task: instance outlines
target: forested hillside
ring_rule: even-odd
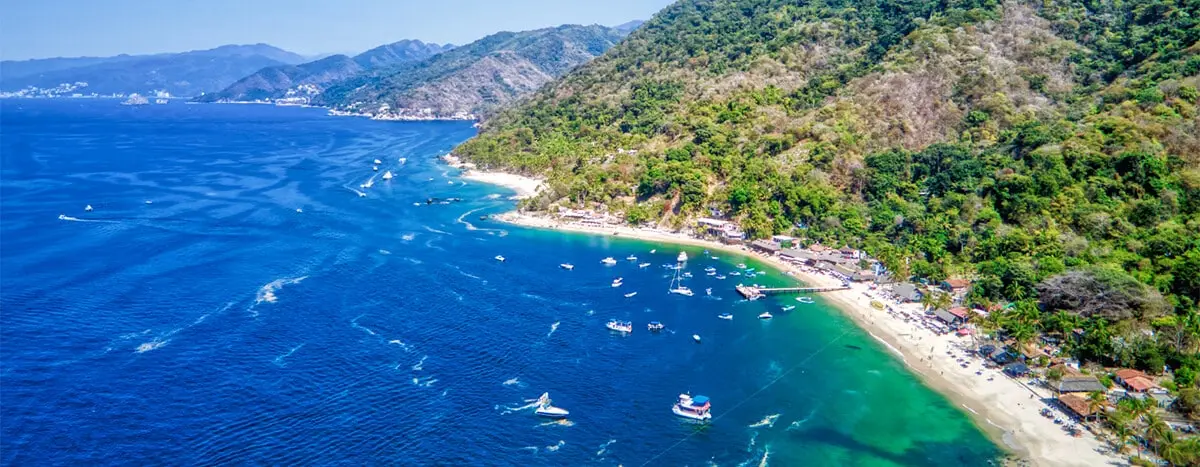
[[[750,235],[792,234],[809,241],[860,246],[882,260],[896,276],[938,280],[954,276],[974,279],[970,300],[973,304],[1012,303],[1008,312],[995,314],[994,323],[1025,341],[1037,330],[1064,333],[1083,327],[1085,337],[1074,349],[1082,358],[1161,371],[1163,362],[1187,368],[1178,380],[1191,382],[1200,334],[1200,130],[1196,108],[1200,83],[1200,2],[1193,0],[1112,1],[878,0],[683,0],[666,8],[606,54],[548,86],[526,102],[487,121],[480,135],[459,147],[455,153],[482,166],[546,177],[551,188],[524,205],[529,210],[561,205],[601,206],[633,222],[654,221],[676,226],[715,210],[740,222]],[[1103,307],[1078,301],[1080,290],[1111,298],[1121,306]]]

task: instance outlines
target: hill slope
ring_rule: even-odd
[[[385,72],[367,73],[331,87],[315,101],[342,111],[367,114],[382,118],[429,117],[466,117],[526,95],[556,77],[602,53],[621,39],[624,34],[614,29],[601,26],[567,26],[520,32],[502,32],[420,62],[410,63]]]
[[[190,96],[222,89],[238,79],[262,67],[298,63],[304,61],[301,56],[264,44],[249,45],[228,45],[212,49],[187,52],[133,56],[66,58],[20,61],[7,61],[0,63],[0,90],[15,90],[31,86],[47,88],[63,83],[86,82],[88,86],[85,91],[105,94],[114,93],[145,93],[155,90],[166,90],[173,95]]]
[[[547,177],[551,188],[523,206],[535,210],[561,205],[597,207],[623,215],[630,222],[654,221],[679,227],[714,211],[739,222],[753,238],[789,233],[810,241],[865,247],[903,279],[913,275],[935,281],[958,275],[975,279],[970,302],[1014,301],[1023,313],[1012,322],[1050,328],[1029,303],[1037,285],[1069,270],[1085,270],[1114,284],[1139,283],[1148,303],[1167,303],[1134,313],[1140,322],[1173,327],[1176,316],[1192,316],[1200,299],[1200,130],[1196,108],[1200,84],[1200,3],[1183,0],[1125,3],[1076,0],[912,2],[898,0],[796,1],[772,0],[684,0],[667,7],[605,55],[552,83],[527,101],[487,121],[481,134],[456,149],[456,154],[481,166]],[[1096,320],[1089,320],[1085,357],[1113,363],[1117,353]],[[1154,368],[1153,360],[1122,356],[1122,363]],[[1178,352],[1195,344],[1162,344]]]
[[[356,56],[336,55],[297,65],[274,66],[261,69],[241,79],[216,93],[209,93],[196,100],[204,102],[229,101],[251,101],[295,97],[305,99],[313,96],[332,84],[355,76],[368,70],[391,67],[410,62],[422,60],[452,48],[448,45],[429,44],[412,40],[406,40],[374,48]]]

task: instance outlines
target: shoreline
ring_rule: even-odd
[[[1054,395],[1046,388],[1031,386],[1005,375],[998,369],[983,369],[978,357],[971,358],[969,368],[963,368],[958,360],[972,347],[972,336],[938,335],[893,313],[873,308],[870,303],[874,300],[883,302],[900,312],[916,316],[924,315],[919,304],[898,304],[869,289],[866,284],[854,283],[851,289],[821,294],[836,308],[893,354],[923,383],[962,409],[1001,450],[1037,466],[1064,466],[1129,465],[1125,457],[1111,452],[1107,445],[1088,432],[1079,438],[1071,437],[1052,421],[1041,416],[1039,412]],[[499,221],[519,226],[564,232],[621,237],[645,241],[704,247],[711,250],[750,256],[810,286],[841,285],[840,280],[750,250],[743,246],[734,246],[677,233],[618,226],[595,227],[559,222],[546,216],[511,211],[493,217]],[[528,177],[510,176],[508,183],[524,178],[525,188],[530,183]],[[518,190],[514,185],[498,182],[494,184]],[[477,176],[472,179],[490,183],[490,178]]]
[[[462,171],[459,176],[464,179],[509,188],[517,193],[511,199],[525,199],[533,197],[545,187],[543,180],[525,176],[495,171],[482,171],[477,169],[475,165],[469,162],[465,162],[452,154],[446,154],[440,158],[445,164]]]

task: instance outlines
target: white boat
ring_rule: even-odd
[[[706,288],[706,295],[712,296],[712,289],[710,288]]]
[[[359,197],[365,197],[367,196],[366,193],[360,192],[357,193]],[[420,204],[418,203],[414,203],[418,205]]]
[[[692,338],[696,343],[700,343],[701,341],[701,337],[697,334],[693,334]]]
[[[686,272],[682,274],[682,277],[687,278],[692,278],[693,276],[690,272]]]
[[[673,289],[670,289],[669,292],[674,294],[678,294],[686,296],[692,296],[695,294],[690,289],[684,286],[680,286]]]
[[[615,288],[621,286],[622,284],[623,279],[621,278],[617,278],[612,281],[611,286]]]
[[[711,266],[704,268],[704,271],[709,272],[715,272],[716,270],[716,268]]]
[[[393,178],[393,174],[389,171],[387,171],[382,177],[383,180],[389,180]]]
[[[757,317],[761,319],[767,320],[773,318],[773,314],[772,316],[769,312],[764,312]]]
[[[795,306],[784,306],[783,308],[782,306],[782,311],[786,311],[785,312],[795,309]]]
[[[93,211],[93,207],[90,204],[85,207],[85,212],[91,212]]]
[[[705,274],[708,276],[716,276],[716,271],[711,271]]]
[[[727,277],[723,275],[719,275],[715,277],[715,278],[719,280],[725,280],[726,278]]]
[[[539,399],[537,408],[535,410],[535,415],[551,418],[564,418],[569,415],[569,411],[561,408],[552,406],[549,398],[548,393],[544,393]]]
[[[560,268],[567,270],[573,270],[574,266],[572,264],[568,263],[562,263],[561,265],[560,263]]]
[[[686,262],[688,259],[686,252],[681,251],[677,257],[677,262]]]
[[[737,268],[741,269],[745,269],[748,267],[743,263],[739,263],[737,266]]]
[[[806,304],[810,304],[814,303],[814,299],[810,297],[802,296],[803,297],[798,297],[797,296],[796,301]]]
[[[398,162],[401,164],[406,164],[407,160],[406,158],[402,157],[398,159]]]
[[[630,298],[637,295],[637,294],[636,290],[635,292],[631,292],[624,295],[626,298]]]
[[[650,250],[651,255],[652,254],[656,253],[656,249],[651,249],[653,250]]]
[[[300,208],[298,208],[294,211],[298,213],[303,213],[303,210]]]
[[[718,318],[726,320],[732,320],[734,316],[730,313],[723,313],[718,316]]]
[[[665,328],[665,325],[657,321],[653,321],[648,324],[648,330],[651,331],[659,331]]]
[[[713,260],[717,260],[720,258],[716,256],[711,256],[711,259]]]
[[[606,323],[606,327],[610,330],[618,332],[627,333],[631,333],[633,328],[632,327],[632,323],[628,321],[619,321],[614,319]]]
[[[378,171],[378,166],[373,166],[372,170],[374,171]]]
[[[734,276],[740,276],[741,274],[741,273],[737,271],[733,271],[729,273],[729,275]]]
[[[645,268],[651,266],[651,263],[642,263],[638,265],[640,269],[641,268]]]
[[[494,259],[500,262],[505,262],[506,260],[506,258],[505,257],[501,255],[498,255],[494,257]]]
[[[372,187],[373,185],[373,179],[369,180],[365,183],[359,186],[362,188],[368,189]]]
[[[636,257],[638,256],[631,255],[627,257],[626,260],[636,262],[638,258]]]
[[[378,159],[374,159],[373,162],[374,165],[377,165],[382,164],[382,161]]]
[[[611,257],[605,257],[601,262],[606,265],[614,265],[618,262],[617,261]]]
[[[706,421],[712,418],[710,411],[711,405],[708,397],[699,395],[693,397],[689,394],[681,394],[676,404],[673,406],[672,411],[678,416],[695,420]]]

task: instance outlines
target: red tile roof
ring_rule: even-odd
[[[1156,387],[1156,384],[1150,379],[1143,377],[1132,377],[1134,378],[1124,379],[1126,385],[1132,390],[1136,392],[1144,392],[1152,388]]]
[[[1059,401],[1064,405],[1077,414],[1083,417],[1087,417],[1093,414],[1094,412],[1090,407],[1089,401],[1080,395],[1073,393],[1070,393],[1059,396]]]
[[[1138,370],[1132,369],[1120,369],[1115,372],[1116,377],[1122,380],[1127,380],[1139,377],[1149,379],[1149,376],[1142,372]]]
[[[949,279],[944,282],[952,288],[956,289],[963,288],[970,286],[971,282],[965,279]]]
[[[947,310],[952,314],[962,319],[966,319],[968,315],[967,311],[969,311],[964,307],[957,307]]]

